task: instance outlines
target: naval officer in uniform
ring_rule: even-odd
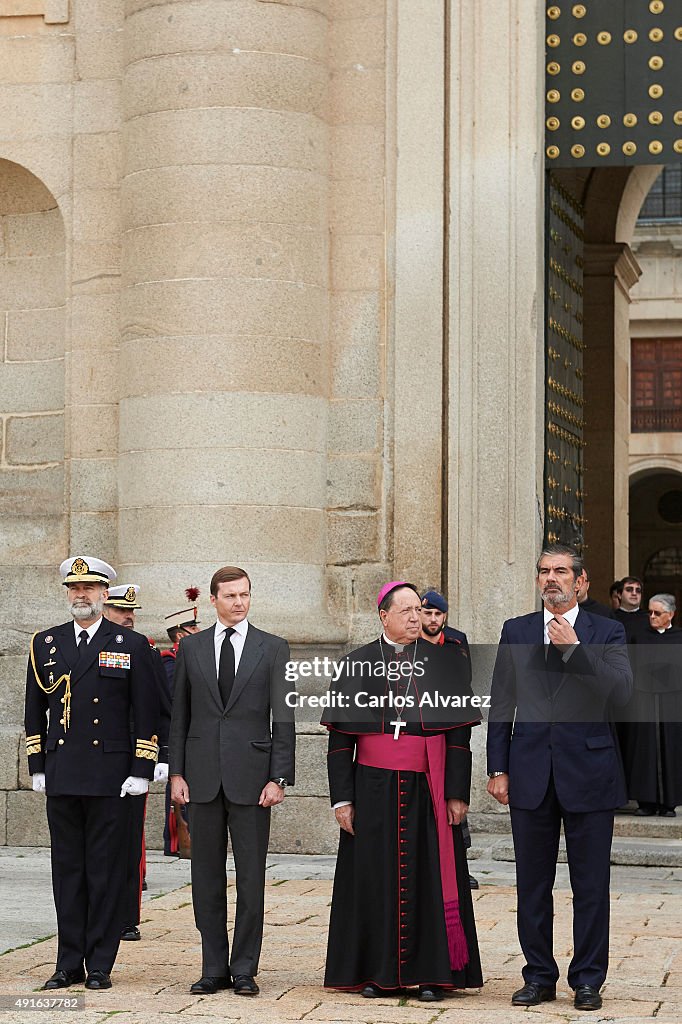
[[[45,989],[60,989],[84,981],[88,989],[108,989],[121,934],[121,903],[130,802],[126,797],[146,793],[157,759],[158,694],[148,683],[154,672],[147,638],[103,618],[103,606],[116,573],[105,561],[87,556],[69,557],[60,567],[72,621],[35,633],[31,641],[26,684],[25,723],[28,764],[35,791],[46,792],[54,895],[58,926],[57,970],[44,985]],[[131,718],[135,737],[131,740]]]
[[[131,796],[126,876],[123,917],[124,923],[120,939],[127,941],[139,941],[141,937],[139,929],[142,892],[145,879],[146,856],[144,831],[147,801],[147,792],[140,796]],[[171,715],[171,696],[161,657],[149,639],[155,676],[149,679],[148,686],[157,688],[160,716],[158,725],[159,747],[158,761],[154,772],[154,782],[168,782],[168,739]],[[140,588],[136,583],[109,586],[109,594],[103,609],[104,616],[113,623],[135,629],[135,616],[141,605],[138,599]]]

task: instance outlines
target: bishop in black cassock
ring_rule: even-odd
[[[325,987],[358,991],[367,998],[418,985],[422,1001],[441,1000],[444,989],[480,987],[482,979],[466,858],[460,825],[468,806],[471,774],[470,733],[480,716],[472,707],[468,675],[457,676],[455,662],[440,648],[418,638],[420,632],[419,595],[410,584],[392,583],[382,588],[377,599],[384,632],[378,640],[349,654],[334,692],[335,703],[322,720],[329,730],[328,769],[331,801],[341,828],[330,921]]]

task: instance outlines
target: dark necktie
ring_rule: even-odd
[[[560,684],[565,670],[565,664],[563,660],[562,652],[553,644],[549,643],[546,649],[546,668],[550,685],[552,691],[556,690]]]
[[[225,708],[229,700],[233,685],[235,676],[235,663],[234,648],[230,639],[235,630],[231,627],[225,630],[220,654],[218,679],[220,694]]]
[[[89,634],[84,628],[78,635],[79,642],[77,646],[76,666],[84,659],[87,651],[89,640]]]

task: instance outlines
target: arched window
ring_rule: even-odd
[[[663,221],[682,221],[682,164],[678,164],[664,167],[649,192],[640,212],[638,223],[649,223]]]

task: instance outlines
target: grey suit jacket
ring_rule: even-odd
[[[294,781],[295,727],[293,710],[286,706],[285,666],[290,656],[288,643],[284,639],[260,630],[250,624],[230,697],[226,707],[222,704],[216,672],[213,627],[183,638],[178,649],[175,669],[173,707],[169,743],[169,772],[186,778],[191,802],[205,803],[214,799],[222,786],[227,798],[238,804],[257,804],[263,787],[270,778],[285,777],[291,785]]]

